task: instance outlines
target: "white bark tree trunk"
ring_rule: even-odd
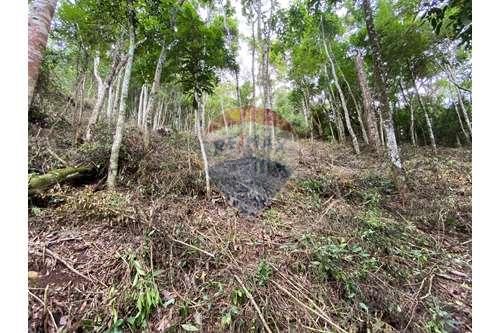
[[[145,114],[144,139],[144,144],[146,149],[149,148],[150,140],[150,130],[152,118],[152,110],[156,107],[162,72],[166,60],[167,50],[166,44],[167,43],[163,42],[156,68],[153,83],[151,90],[150,95]]]
[[[38,77],[41,63],[43,58],[43,53],[47,44],[51,23],[55,10],[57,4],[57,0],[33,0],[30,7],[28,17],[28,108],[31,104]]]
[[[460,114],[458,110],[458,108],[455,102],[453,102],[453,105],[457,115],[458,121],[459,119],[459,124],[468,144],[470,144],[471,141],[470,140],[469,134],[465,129],[463,125],[463,123]]]
[[[354,150],[356,154],[360,153],[359,145],[358,142],[357,137],[351,125],[349,114],[346,103],[345,97],[339,83],[334,62],[332,57],[327,46],[323,29],[322,29],[322,38],[324,49],[330,64],[334,83],[339,93],[340,98],[342,107],[344,111],[346,125],[350,134]],[[362,122],[361,125],[362,127]]]
[[[210,181],[208,161],[203,140],[202,130],[200,126],[200,116],[203,116],[200,113],[204,112],[204,108],[202,104],[202,98],[195,93],[195,98],[197,106],[197,110],[195,110],[195,119],[196,133],[199,141],[200,147],[201,152],[204,165],[205,178],[206,192],[208,197],[210,197]]]
[[[395,184],[402,193],[407,192],[406,179],[404,172],[403,165],[400,156],[395,134],[394,125],[387,95],[386,88],[386,72],[382,58],[378,34],[375,28],[370,0],[363,0],[362,3],[364,13],[364,17],[366,25],[373,58],[374,77],[379,96],[379,100],[381,105],[381,114],[384,119],[384,127],[387,140],[388,153],[392,166]]]
[[[120,103],[116,128],[110,156],[110,162],[108,170],[107,185],[109,189],[114,189],[116,185],[116,180],[118,172],[118,167],[119,153],[123,136],[125,121],[125,116],[127,105],[127,100],[130,80],[136,44],[135,43],[135,30],[131,19],[130,18],[129,35],[129,43],[128,54],[121,91],[120,99]]]
[[[433,131],[432,124],[431,120],[428,114],[427,109],[424,104],[422,100],[416,84],[415,78],[412,79],[415,91],[419,105],[423,112],[426,123],[431,144],[434,154],[436,154],[437,150],[436,143]]]
[[[347,87],[350,96],[353,101],[355,108],[359,124],[361,129],[363,140],[365,144],[369,144],[369,141],[367,133],[363,119],[362,114],[361,108],[360,108],[358,103],[353,93],[349,83],[340,69],[339,70],[341,75]]]
[[[367,125],[368,138],[368,142],[374,147],[377,152],[380,151],[380,139],[378,131],[377,126],[376,116],[373,109],[373,101],[371,93],[369,88],[363,61],[361,55],[357,54],[355,57],[355,66],[357,74],[359,84],[361,89],[363,100],[364,113]]]

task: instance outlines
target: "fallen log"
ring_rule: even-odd
[[[87,166],[82,166],[78,167],[70,167],[59,169],[54,169],[43,175],[33,174],[28,174],[28,191],[29,195],[40,192],[56,184],[60,183],[77,178],[78,177],[87,175],[93,172],[94,168]]]

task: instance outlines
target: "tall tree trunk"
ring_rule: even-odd
[[[344,111],[346,125],[350,134],[354,150],[356,154],[360,153],[359,145],[358,142],[357,137],[351,125],[349,114],[346,103],[345,97],[339,83],[334,62],[332,57],[327,46],[323,29],[323,23],[321,20],[322,28],[322,37],[324,49],[330,64],[334,83],[339,93],[340,98],[342,107]]]
[[[416,81],[413,72],[412,73],[412,80],[415,91],[419,105],[423,112],[427,127],[429,137],[434,154],[438,153],[437,152],[437,149],[434,135],[431,120],[428,114],[427,109],[424,104],[422,100],[416,84]]]
[[[79,88],[79,94],[76,95],[80,98],[76,100],[75,101],[75,115],[74,119],[75,133],[74,141],[77,142],[82,138],[80,138],[81,130],[81,126],[83,115],[83,111],[85,99],[85,91],[86,75],[85,75]]]
[[[166,43],[162,41],[162,48],[158,60],[155,72],[155,74],[146,111],[145,113],[146,123],[144,129],[144,144],[146,149],[149,148],[150,140],[150,130],[152,119],[152,111],[156,107],[162,72],[166,60],[167,50]]]
[[[449,79],[453,84],[455,87],[459,102],[460,107],[465,121],[470,134],[469,139],[472,137],[472,129],[471,120],[469,119],[469,115],[464,105],[461,90],[466,90],[465,88],[461,87],[460,86],[457,82],[455,75],[453,72],[451,65],[446,61],[445,62],[444,69],[446,72]]]
[[[204,112],[202,97],[195,93],[195,97],[197,108],[195,111],[195,119],[196,133],[199,141],[200,147],[201,152],[204,165],[205,178],[206,192],[208,197],[210,197],[210,181],[208,161],[203,140],[202,134],[202,130],[200,126],[200,116],[203,116],[200,113]]]
[[[377,126],[376,116],[373,109],[373,102],[370,90],[368,86],[366,75],[364,68],[364,64],[361,55],[357,54],[355,57],[355,66],[357,74],[358,80],[362,93],[365,119],[366,119],[369,142],[374,148],[378,153],[380,150],[380,140],[378,131]]]
[[[140,130],[142,128],[143,120],[143,105],[145,102],[145,96],[146,84],[143,84],[141,87],[141,91],[139,97],[139,102],[137,110],[137,125]]]
[[[57,4],[57,0],[33,0],[31,4],[28,16],[28,108],[31,104],[38,77],[41,63],[43,58],[43,53],[47,44],[51,23],[55,10]]]
[[[458,108],[455,102],[453,102],[453,105],[457,115],[459,122],[459,124],[466,140],[467,144],[469,144],[471,143],[470,139],[469,134],[465,129],[463,125],[463,123],[460,114],[458,110]]]
[[[116,82],[115,90],[115,94],[113,100],[113,105],[109,121],[111,125],[113,119],[118,112],[120,96],[121,89],[123,80],[124,74],[125,69],[122,67],[118,75]]]
[[[135,29],[131,12],[129,14],[129,45],[127,57],[127,61],[124,74],[120,98],[120,103],[116,128],[111,151],[109,168],[108,170],[107,185],[109,189],[114,189],[116,185],[116,181],[118,170],[119,153],[123,136],[125,121],[125,115],[127,107],[127,100],[134,56],[136,46],[135,35]]]
[[[470,119],[469,121],[469,116],[467,111],[464,105],[462,95],[460,91],[460,89],[456,88],[456,90],[460,107],[460,108],[462,111],[463,116],[470,134],[470,137],[472,137],[472,127]]]
[[[119,50],[122,47],[118,47],[114,53],[113,60],[110,71],[107,77],[103,80],[100,76],[98,71],[100,60],[99,56],[97,55],[94,60],[94,75],[98,84],[98,90],[97,99],[93,109],[86,129],[85,140],[88,141],[91,141],[93,132],[104,103],[108,89],[112,81],[116,75],[118,71],[120,65],[120,61]],[[121,45],[121,42],[118,44]]]
[[[363,0],[364,16],[367,28],[370,44],[372,51],[373,59],[374,77],[379,96],[379,100],[381,105],[381,114],[384,120],[384,127],[387,140],[387,145],[389,158],[392,164],[393,173],[395,182],[400,191],[404,193],[407,189],[402,160],[401,160],[397,143],[393,121],[386,90],[385,70],[382,58],[378,35],[374,26],[372,10],[370,4],[370,0]]]
[[[413,146],[416,146],[415,130],[414,121],[414,111],[413,107],[412,100],[407,98],[404,89],[402,81],[400,78],[399,83],[404,102],[409,106],[410,112],[410,135],[411,141]]]
[[[335,114],[335,121],[339,138],[339,142],[341,143],[345,143],[345,134],[343,121],[341,112],[339,112],[340,107],[338,106],[333,90],[329,84],[328,86],[329,90],[330,102],[332,106],[332,109]]]
[[[108,122],[111,117],[112,109],[113,106],[114,92],[113,93],[114,82],[109,86],[107,96],[108,96],[107,103],[106,112],[106,116],[108,120]]]
[[[355,107],[356,112],[358,120],[361,130],[363,139],[365,143],[365,144],[369,144],[369,140],[366,129],[365,125],[365,121],[363,119],[362,112],[356,99],[353,93],[349,83],[346,78],[342,71],[341,71],[339,67],[339,72],[343,79],[347,87],[349,95],[350,95]]]
[[[332,113],[332,117],[327,113],[328,120],[331,133],[332,137],[332,141],[333,143],[337,143],[337,141],[334,135],[332,124],[333,121],[336,121],[336,116],[335,107],[330,97],[328,92],[323,92],[326,96],[326,98],[328,101],[330,105]]]

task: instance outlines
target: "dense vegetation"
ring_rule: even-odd
[[[462,332],[471,330],[471,248],[471,162],[472,120],[471,1],[463,0],[300,0],[284,1],[240,0],[33,0],[30,5],[29,82],[30,330],[41,331],[236,331],[387,332],[391,331]],[[260,203],[266,208],[253,215],[246,215],[222,187],[214,169],[222,160],[258,154],[250,144],[258,133],[270,134],[272,149],[257,156],[277,159],[291,171],[270,197]],[[231,137],[249,150],[214,156],[213,145],[228,145]],[[283,135],[287,133],[283,153],[272,155]],[[232,169],[220,172],[242,187]]]

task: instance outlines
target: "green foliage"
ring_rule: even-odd
[[[426,331],[430,333],[443,333],[453,331],[455,327],[455,322],[449,313],[441,308],[435,299],[433,299],[433,305],[430,309],[431,316],[431,320],[428,321],[425,326]]]
[[[231,324],[235,319],[235,318],[238,314],[239,313],[238,308],[233,305],[229,307],[226,312],[222,315],[221,322],[222,327],[226,327],[231,325]]]
[[[148,320],[153,311],[162,303],[158,287],[154,279],[163,272],[161,271],[149,271],[144,268],[139,260],[131,252],[128,256],[128,264],[132,271],[133,276],[132,287],[132,292],[130,296],[135,302],[136,314],[127,318],[127,322],[134,328],[144,328],[147,326]]]
[[[354,298],[357,293],[356,281],[365,278],[368,271],[372,271],[376,269],[378,265],[377,259],[369,254],[364,248],[357,244],[350,244],[343,239],[338,240],[328,237],[322,237],[316,240],[306,236],[301,240],[304,245],[311,250],[312,256],[311,267],[317,277],[323,280],[335,280],[343,286],[345,294],[348,299]]]
[[[172,55],[176,62],[179,76],[179,80],[185,93],[193,97],[193,102],[195,95],[201,96],[204,92],[210,94],[214,91],[215,86],[218,81],[216,74],[216,69],[232,67],[230,65],[235,63],[233,57],[225,47],[224,30],[221,20],[214,20],[209,26],[203,22],[192,5],[187,2],[183,7],[177,18],[177,30],[175,34],[177,42],[172,49]]]
[[[260,261],[258,266],[256,276],[255,278],[257,282],[257,285],[262,286],[260,287],[266,286],[273,272],[273,270],[271,266],[264,260]]]
[[[246,295],[243,289],[238,288],[234,288],[231,294],[231,302],[234,306],[238,306],[243,305],[246,301]]]

